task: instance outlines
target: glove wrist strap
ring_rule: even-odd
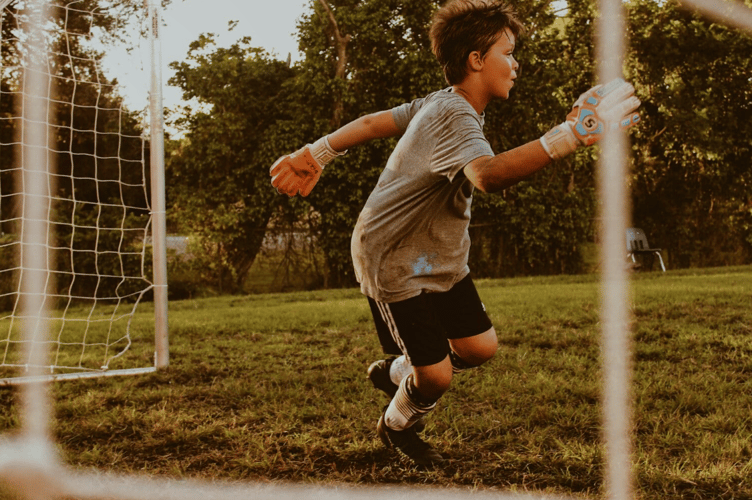
[[[574,152],[580,144],[571,129],[570,125],[565,122],[553,128],[542,137],[540,139],[542,145],[547,154],[554,160],[560,159]]]
[[[347,150],[340,152],[335,151],[329,144],[327,135],[308,146],[313,157],[322,169],[335,158],[343,155],[347,153]]]

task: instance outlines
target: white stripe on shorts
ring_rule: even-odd
[[[400,349],[405,357],[408,363],[412,364],[410,357],[402,340],[388,304],[377,301],[374,300],[378,307],[380,313],[390,332],[393,339]]]

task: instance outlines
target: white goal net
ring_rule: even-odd
[[[44,384],[32,383],[21,386],[24,403],[22,410],[23,433],[0,441],[0,480],[15,485],[24,499],[74,498],[207,500],[212,499],[420,499],[429,496],[437,499],[554,498],[532,493],[473,492],[459,489],[410,488],[389,486],[372,488],[337,485],[288,485],[276,483],[207,482],[196,480],[173,480],[142,476],[79,471],[66,468],[54,454],[55,444],[49,438],[49,423]],[[56,338],[61,323],[69,321],[53,313],[61,300],[48,278],[54,275],[73,291],[76,287],[65,280],[69,270],[51,256],[53,249],[63,254],[76,252],[62,245],[63,236],[50,236],[56,224],[89,230],[89,223],[59,222],[54,207],[59,200],[52,188],[46,171],[33,166],[45,163],[50,156],[49,118],[52,99],[45,83],[51,80],[43,69],[48,59],[39,59],[24,69],[28,74],[42,78],[35,84],[26,83],[20,88],[29,89],[23,101],[31,105],[22,110],[25,143],[14,142],[2,136],[2,149],[17,147],[25,151],[23,160],[25,185],[23,200],[17,202],[26,211],[5,219],[4,228],[22,223],[22,234],[10,237],[6,246],[27,256],[7,274],[23,273],[14,279],[17,290],[4,297],[12,297],[24,307],[3,320],[9,331],[3,347],[9,350],[20,344],[24,358],[15,358],[6,363],[17,365],[29,364],[32,374],[48,368],[45,358],[57,356]],[[604,143],[599,163],[599,195],[604,225],[601,236],[603,268],[602,278],[603,414],[606,496],[612,499],[633,499],[629,395],[630,381],[629,312],[627,290],[628,279],[624,267],[624,237],[628,216],[625,178],[628,150],[624,132],[612,132]],[[75,297],[90,325],[99,306],[109,308],[107,315],[118,319],[121,310],[141,299],[147,287],[164,294],[164,281],[155,280],[152,286],[145,274],[107,272],[92,273],[98,284],[112,278],[124,289],[105,299],[93,292]],[[608,80],[620,74],[625,44],[622,0],[599,0],[598,59],[599,80]],[[691,0],[690,7],[712,13],[714,19],[752,32],[752,15],[744,3],[721,0]],[[152,224],[158,224],[165,207],[157,205],[136,210],[134,202],[97,200],[104,207],[94,211],[99,215],[114,207],[122,213],[141,210],[151,212]],[[122,254],[127,248],[129,221],[97,230],[99,237],[114,227],[124,235],[116,237]],[[148,0],[153,29],[158,26],[159,0]],[[94,365],[111,363],[118,358],[97,356]],[[162,154],[161,142],[151,143],[152,156]],[[148,283],[145,287],[126,293],[134,283]],[[12,91],[6,86],[3,67],[3,97]],[[119,349],[111,341],[104,351]],[[63,201],[76,206],[68,197],[59,197]],[[108,259],[110,255],[94,258],[98,262]],[[160,128],[152,117],[151,128]],[[89,157],[106,156],[94,151]],[[154,82],[151,94],[159,93]],[[120,182],[123,190],[131,184]],[[35,41],[31,35],[23,43]]]
[[[106,26],[119,13],[98,7],[91,11],[90,3],[79,0],[54,1],[46,5],[45,20],[36,32],[31,27],[38,8],[33,1],[2,1],[0,93],[0,384],[24,382],[33,377],[63,378],[144,372],[155,369],[155,315],[138,322],[135,315],[138,306],[147,300],[164,298],[164,282],[155,280],[163,263],[152,258],[163,250],[164,231],[164,204],[157,199],[161,188],[152,182],[162,167],[161,158],[161,120],[149,122],[149,90],[145,85],[142,95],[143,109],[127,109],[119,87],[102,69],[102,56],[108,42]],[[28,294],[24,287],[31,274],[44,270],[43,299],[31,310],[23,307]],[[43,318],[50,333],[24,338],[21,326],[29,322],[29,315]],[[44,221],[43,236],[37,242],[25,239],[32,227]],[[34,361],[34,350],[48,351],[40,364]],[[143,34],[151,33],[144,15]]]

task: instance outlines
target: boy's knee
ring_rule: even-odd
[[[487,336],[487,340],[482,344],[477,354],[479,359],[482,360],[480,364],[484,363],[488,361],[493,358],[496,353],[498,349],[498,341],[495,329],[492,328]]]
[[[489,361],[493,358],[497,350],[497,346],[495,343],[493,346],[489,345],[477,350],[470,353],[462,357],[462,359],[465,363],[471,367],[476,367],[480,366]]]
[[[487,331],[478,335],[464,339],[458,339],[452,342],[452,349],[468,366],[479,366],[490,360],[496,353],[498,349],[498,341],[495,329],[492,327]]]

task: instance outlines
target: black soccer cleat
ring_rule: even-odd
[[[403,455],[413,461],[416,465],[423,466],[429,466],[438,465],[445,462],[444,458],[429,444],[422,440],[419,436],[414,426],[401,431],[397,431],[390,428],[386,425],[383,412],[377,424],[377,432],[381,440],[387,448],[395,448]]]
[[[394,397],[398,389],[398,385],[392,382],[389,374],[391,365],[395,358],[395,357],[385,359],[373,362],[368,369],[368,377],[374,387],[386,393],[390,399]]]

